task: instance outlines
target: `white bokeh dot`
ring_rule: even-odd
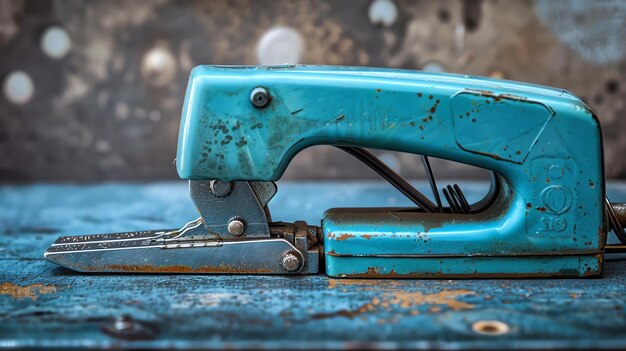
[[[149,83],[156,86],[164,86],[171,82],[171,80],[175,78],[177,64],[176,59],[172,53],[167,48],[159,46],[156,46],[146,52],[142,59],[141,72],[143,77],[148,80]]]
[[[58,26],[50,26],[42,34],[40,43],[42,51],[48,56],[54,59],[59,59],[65,56],[70,51],[72,43],[69,35],[65,28]]]
[[[258,43],[257,50],[257,57],[260,64],[265,65],[296,64],[300,61],[304,48],[304,42],[299,32],[293,28],[280,26],[273,28],[264,33]]]
[[[397,8],[394,2],[390,0],[374,0],[370,5],[368,13],[371,23],[376,24],[381,24],[384,26],[390,26],[396,21],[398,14]]]
[[[430,61],[422,65],[422,71],[436,73],[442,73],[446,71],[446,70],[443,65],[438,62],[434,61]]]
[[[3,82],[3,92],[8,101],[20,105],[29,102],[34,94],[34,84],[30,76],[24,71],[17,70],[9,73],[5,78]]]

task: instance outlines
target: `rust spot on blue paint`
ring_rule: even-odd
[[[336,239],[338,241],[343,241],[348,239],[351,238],[355,237],[355,235],[349,234],[341,234],[343,235],[339,235]]]
[[[233,138],[232,136],[228,135],[226,135],[224,139],[224,140],[221,141],[221,144],[224,145],[228,144]]]
[[[236,146],[238,147],[242,147],[246,145],[247,143],[247,139],[246,141],[245,137],[242,137],[237,143],[236,141]]]

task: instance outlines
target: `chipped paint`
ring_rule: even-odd
[[[472,309],[474,305],[458,300],[458,297],[470,295],[476,295],[475,291],[464,289],[443,290],[435,293],[424,293],[420,291],[409,292],[402,289],[402,282],[398,281],[380,280],[352,279],[328,279],[328,289],[334,289],[347,287],[364,291],[370,291],[375,290],[384,292],[380,298],[375,297],[371,302],[372,305],[379,305],[386,307],[393,305],[398,305],[403,308],[408,308],[423,305],[443,305],[455,310]],[[433,312],[441,311],[441,306],[429,309]],[[411,281],[411,286],[418,285],[422,282],[416,281]]]
[[[320,319],[342,317],[352,319],[357,316],[369,312],[376,312],[380,310],[384,310],[389,311],[397,307],[404,309],[410,309],[410,315],[417,315],[421,312],[414,307],[427,305],[429,313],[437,313],[443,311],[444,306],[455,311],[473,309],[474,305],[457,299],[462,296],[475,295],[474,291],[464,289],[446,290],[434,293],[423,293],[419,291],[411,292],[403,290],[392,291],[394,288],[387,286],[387,280],[383,285],[381,281],[347,280],[336,280],[330,279],[328,287],[334,290],[338,284],[349,285],[352,290],[356,287],[361,285],[367,289],[364,290],[382,289],[386,291],[379,297],[373,297],[370,302],[363,304],[355,309],[340,309],[336,311],[316,313],[311,316],[311,319]],[[385,323],[386,319],[378,319],[379,323]]]
[[[398,291],[391,294],[392,298],[389,300],[393,304],[400,305],[400,307],[407,308],[420,305],[444,305],[455,311],[466,309],[470,309],[474,307],[474,305],[461,301],[457,300],[457,297],[468,295],[475,295],[475,291],[460,289],[458,290],[444,290],[438,293],[426,294],[419,292],[410,292]]]
[[[18,299],[29,298],[34,301],[41,295],[54,293],[57,291],[57,287],[53,285],[35,284],[28,285],[22,286],[14,284],[10,282],[7,282],[0,284],[0,295],[7,295],[13,298]]]
[[[341,234],[343,235],[339,235],[336,239],[338,241],[343,241],[348,239],[351,238],[355,237],[355,235],[351,234]]]

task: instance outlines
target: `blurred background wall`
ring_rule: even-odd
[[[270,0],[240,1],[100,1],[0,0],[0,181],[76,181],[177,179],[174,163],[181,106],[189,70],[198,64],[259,64],[292,63],[394,67],[480,75],[550,85],[570,90],[585,100],[602,120],[605,138],[606,174],[610,177],[626,177],[626,139],[620,135],[626,128],[626,1],[498,1],[494,0],[422,1],[379,0],[329,1],[292,1]],[[330,147],[313,147],[297,156],[285,176],[300,179],[377,177],[348,156]],[[414,156],[379,151],[380,156],[405,177],[420,177],[421,164]],[[477,177],[482,173],[450,163],[434,161],[437,176],[450,178]]]

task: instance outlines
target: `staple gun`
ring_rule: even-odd
[[[625,245],[607,245],[607,233],[612,230],[624,244],[626,237],[622,225],[626,216],[626,205],[609,203],[605,196],[601,129],[598,119],[584,103],[567,91],[516,82],[467,76],[372,68],[283,65],[267,67],[243,66],[199,66],[192,70],[185,97],[179,135],[176,165],[179,176],[189,182],[190,196],[201,216],[178,229],[60,237],[45,252],[46,260],[82,272],[153,273],[300,274],[324,273],[334,277],[405,277],[409,278],[470,277],[589,277],[602,275],[605,253],[625,251]],[[406,208],[352,208],[328,209],[320,225],[271,221],[268,204],[277,191],[276,183],[295,154],[306,148],[322,144],[337,146],[368,165],[416,204]],[[440,194],[430,168],[429,156],[484,168],[492,171],[491,191],[482,201],[470,204],[458,186],[447,186]],[[421,155],[433,190],[433,200],[417,190],[364,148],[391,150]]]

